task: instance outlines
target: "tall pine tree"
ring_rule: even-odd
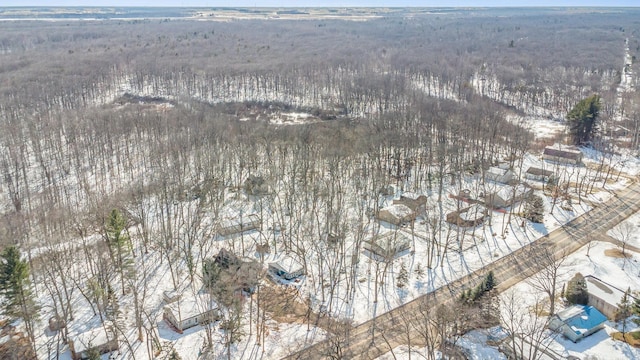
[[[34,323],[37,319],[38,309],[33,295],[31,291],[31,285],[29,279],[29,266],[27,261],[21,259],[20,252],[16,246],[9,246],[2,251],[0,263],[0,292],[4,298],[0,303],[3,315],[13,319],[22,319],[35,351],[35,345]]]
[[[127,220],[117,208],[112,210],[105,226],[106,239],[109,247],[111,257],[120,275],[123,295],[125,294],[125,278],[129,277],[131,271],[133,271],[132,246],[126,228]]]
[[[626,321],[628,317],[632,315],[632,305],[630,301],[630,295],[631,289],[630,291],[630,287],[623,295],[620,301],[617,305],[618,308],[616,312],[615,317],[617,321],[622,321],[622,331],[623,339],[626,341],[625,335],[626,331]]]
[[[566,118],[572,142],[576,145],[581,145],[587,143],[592,140],[594,133],[598,130],[598,125],[597,121],[601,105],[600,98],[598,95],[594,95],[582,100],[568,113]]]

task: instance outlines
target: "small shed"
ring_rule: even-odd
[[[268,272],[274,279],[274,276],[281,279],[286,280],[293,280],[302,276],[305,274],[304,268],[302,264],[291,256],[285,256],[281,256],[279,260],[269,263],[268,268]]]
[[[587,286],[588,296],[588,304],[596,308],[610,319],[615,319],[616,313],[618,310],[618,304],[624,295],[625,291],[606,282],[594,276],[589,275],[584,277]],[[630,295],[630,301],[633,302],[635,300],[635,296]]]
[[[523,200],[532,194],[532,188],[523,184],[519,184],[515,186],[504,186],[495,191],[485,195],[485,206],[493,208],[503,208],[511,206],[515,203]]]
[[[507,184],[511,182],[514,178],[514,174],[511,170],[498,167],[491,167],[485,171],[485,180],[488,180],[500,183]]]
[[[401,195],[399,199],[394,199],[392,204],[405,205],[415,212],[419,212],[425,208],[427,201],[427,196],[415,193],[407,192]]]
[[[183,293],[178,300],[164,306],[163,316],[164,320],[174,328],[177,332],[181,333],[185,330],[194,326],[207,323],[218,320],[220,317],[217,305],[210,294],[202,291],[194,295]]]
[[[549,161],[558,163],[571,164],[577,164],[581,162],[583,155],[581,151],[574,147],[566,147],[562,148],[558,145],[559,146],[548,146],[544,148],[543,155],[543,159]]]
[[[93,328],[86,331],[69,336],[69,346],[71,353],[71,358],[74,360],[89,359],[89,350],[95,349],[101,354],[109,353],[118,350],[119,346],[117,334],[108,327],[110,326],[106,325],[97,328]]]
[[[395,225],[400,225],[404,223],[412,222],[415,218],[415,212],[411,208],[406,205],[402,204],[394,204],[381,209],[379,211],[376,217],[378,220],[383,221]]]
[[[540,168],[531,166],[526,171],[524,175],[525,178],[532,180],[543,181],[547,181],[554,175],[553,171]]]
[[[373,255],[385,259],[391,259],[399,256],[411,249],[411,241],[406,234],[400,231],[390,231],[383,234],[376,235],[364,242],[363,249]]]
[[[574,305],[557,313],[550,318],[549,328],[560,333],[575,343],[581,339],[598,331],[604,327],[604,324],[607,320],[606,316],[592,306]]]
[[[474,204],[470,206],[450,213],[446,217],[446,221],[451,224],[455,225],[459,227],[474,227],[479,225],[483,223],[489,216],[489,210],[485,206],[478,204]]]
[[[225,219],[221,221],[217,228],[217,234],[223,236],[240,233],[247,231],[255,230],[260,228],[261,224],[259,217],[255,214],[248,215],[232,219]]]

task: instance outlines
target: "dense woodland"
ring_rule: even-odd
[[[153,270],[143,259],[151,252],[170,268],[173,286],[200,274],[200,265],[216,252],[211,243],[214,228],[229,207],[250,208],[266,224],[278,224],[287,229],[283,242],[268,230],[259,236],[277,251],[292,252],[321,263],[304,265],[319,271],[308,281],[333,282],[351,271],[372,216],[380,206],[380,192],[391,184],[407,191],[425,191],[445,198],[445,185],[460,184],[464,174],[480,173],[500,159],[515,161],[527,151],[552,143],[555,139],[538,140],[515,119],[530,117],[561,119],[581,100],[597,93],[601,100],[599,131],[590,144],[605,151],[615,146],[638,150],[640,135],[640,112],[636,58],[640,53],[640,15],[639,11],[553,10],[485,10],[427,14],[398,13],[362,22],[335,20],[276,21],[238,20],[222,22],[167,19],[90,21],[0,21],[0,244],[19,246],[29,263],[32,278],[53,301],[39,311],[46,320],[53,314],[72,322],[75,314],[70,300],[80,292],[101,319],[117,318],[112,309],[122,298],[134,304],[138,338],[153,339],[152,323],[145,312],[146,275]],[[298,125],[277,125],[271,120],[283,112],[309,113],[311,121]],[[435,203],[427,216],[426,231],[439,238],[444,215]],[[271,190],[263,196],[246,195],[246,179],[252,176],[263,178]],[[327,233],[352,238],[356,245],[351,250],[327,245]],[[243,257],[255,244],[242,241],[224,243]],[[634,74],[629,92],[618,91],[624,71]],[[319,295],[331,312],[332,287]],[[625,128],[625,141],[614,141],[612,134]],[[126,243],[116,234],[128,227]],[[625,64],[626,47],[634,62]],[[341,281],[355,283],[355,273]],[[429,266],[440,255],[435,248]],[[346,298],[356,288],[348,284]],[[124,220],[113,213],[117,208]]]

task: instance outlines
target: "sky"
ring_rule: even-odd
[[[521,0],[413,0],[4,0],[0,2],[0,7],[5,6],[141,6],[212,7],[323,7],[387,6],[404,7],[410,6],[425,7],[498,7],[543,6],[621,6],[636,7],[640,6],[640,0]]]

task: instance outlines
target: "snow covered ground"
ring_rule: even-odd
[[[631,257],[626,259],[605,256],[605,250],[616,248],[614,244],[602,242],[594,242],[589,250],[587,245],[568,257],[561,268],[559,274],[558,284],[565,284],[578,272],[585,276],[592,275],[621,289],[640,290],[640,254],[630,251]],[[590,356],[596,359],[629,359],[640,358],[640,349],[634,348],[626,344],[612,339],[608,335],[616,330],[616,324],[609,320],[605,325],[605,329],[598,332],[575,343],[561,337],[554,338],[549,348],[565,357],[571,355],[584,359]],[[536,298],[543,299],[544,295],[533,288],[528,282],[524,281],[516,285],[505,293],[512,291],[518,294],[528,294],[519,298],[529,305],[534,305]],[[628,330],[634,329],[632,328],[628,325]],[[556,311],[562,310],[559,307]]]

